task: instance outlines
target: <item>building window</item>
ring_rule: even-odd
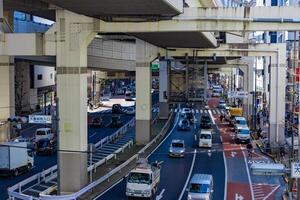
[[[43,79],[43,75],[42,74],[38,74],[37,76],[37,80],[42,80]]]
[[[54,74],[50,73],[50,79],[53,79],[53,75]]]

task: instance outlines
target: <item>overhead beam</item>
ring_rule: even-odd
[[[151,22],[142,22],[138,23],[134,22],[106,22],[99,20],[95,22],[94,27],[98,32],[107,33],[136,33],[159,32],[198,31],[196,32],[232,31],[296,31],[300,30],[300,16],[299,7],[286,6],[278,7],[245,7],[225,8],[221,7],[211,8],[184,8],[184,13],[170,20]]]

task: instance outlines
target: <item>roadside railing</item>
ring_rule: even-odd
[[[149,143],[144,147],[136,154],[126,161],[117,167],[112,170],[104,176],[86,186],[79,191],[72,194],[66,195],[54,196],[41,193],[40,196],[40,200],[75,200],[80,197],[84,194],[90,191],[117,173],[121,172],[122,170],[133,162],[135,163],[139,159],[140,155],[145,154],[146,151],[149,151],[149,153],[154,149],[148,149],[151,147],[162,138],[164,137],[168,130],[171,124],[174,114],[172,111],[171,115],[159,134]]]
[[[24,186],[32,184],[31,186],[33,186],[42,182],[47,182],[56,178],[57,176],[57,165],[54,165],[54,166],[48,169],[34,175],[30,177],[7,189],[8,193],[9,199],[13,199],[15,198],[24,200],[28,200],[39,199],[22,193],[22,189]],[[133,117],[133,119],[129,121],[129,122],[119,129],[112,135],[106,137],[101,140],[95,144],[96,149],[97,148],[102,148],[104,145],[109,143],[115,140],[121,135],[126,133],[129,128],[134,126],[135,124],[135,120]],[[131,140],[126,143],[126,144],[115,151],[111,154],[91,165],[87,168],[88,172],[92,170],[96,171],[97,167],[105,163],[109,160],[113,158],[116,158],[116,154],[117,154],[124,151],[128,146],[129,148],[134,145],[132,140]]]

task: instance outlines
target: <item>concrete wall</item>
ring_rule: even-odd
[[[56,73],[54,67],[45,66],[35,65],[34,68],[34,88],[38,88],[48,86],[54,85],[55,83],[55,75]],[[41,75],[42,75],[42,80],[38,80],[38,76]]]

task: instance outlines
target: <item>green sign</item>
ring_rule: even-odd
[[[151,66],[151,70],[154,71],[158,71],[159,69],[159,63],[152,63]]]

